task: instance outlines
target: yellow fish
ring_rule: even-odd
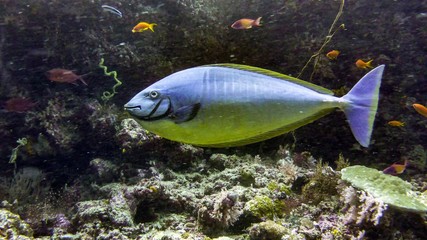
[[[149,29],[153,32],[154,32],[154,26],[158,26],[156,25],[158,24],[154,23],[141,22],[139,23],[135,26],[134,27],[132,30],[133,33],[137,32],[141,32],[145,31]]]
[[[371,62],[374,60],[368,60],[370,61],[366,62],[360,59],[358,59],[355,64],[358,67],[356,68],[363,69],[374,68],[371,66]]]
[[[402,127],[406,124],[405,123],[400,121],[394,120],[392,121],[390,121],[389,120],[388,125],[396,127]]]
[[[420,104],[415,103],[414,105],[413,103],[413,108],[420,114],[425,117],[427,117],[427,108],[424,106]]]
[[[383,170],[383,173],[393,175],[398,175],[404,172],[408,164],[408,160],[405,160],[404,164],[394,163],[390,166]]]
[[[249,29],[253,27],[254,26],[261,26],[260,22],[261,18],[261,17],[256,18],[258,19],[251,19],[245,18],[238,20],[231,25],[231,28],[236,29]]]
[[[336,60],[338,56],[340,53],[341,52],[337,50],[333,50],[329,52],[325,55],[331,60]]]

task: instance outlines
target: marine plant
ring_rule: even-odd
[[[341,153],[340,153],[338,158],[335,162],[335,163],[337,167],[336,166],[336,171],[338,171],[342,170],[342,169],[347,167],[350,166],[349,159],[344,158],[343,154]]]
[[[283,214],[286,207],[284,202],[283,202],[279,200],[274,200],[269,197],[265,195],[258,195],[260,196],[255,196],[252,200],[248,201],[245,206],[245,211],[249,212],[256,217],[260,218],[264,218],[273,219],[277,217],[281,217]]]
[[[12,148],[12,152],[9,160],[9,163],[14,163],[15,165],[16,161],[18,152],[21,147],[25,146],[28,142],[27,138],[21,138],[16,141],[18,144],[13,150]]]
[[[108,70],[107,66],[104,65],[104,58],[101,58],[98,66],[104,70],[104,74],[107,76],[113,77],[116,82],[116,83],[112,88],[112,92],[106,91],[103,92],[101,99],[106,102],[107,101],[111,99],[117,92],[116,93],[116,88],[121,85],[122,85],[122,83],[117,77],[117,71],[112,71],[108,72]]]
[[[316,166],[314,174],[306,185],[303,186],[302,191],[302,195],[304,200],[313,204],[318,204],[322,201],[326,200],[332,196],[337,194],[336,186],[337,186],[338,177],[335,171],[326,163],[322,163],[320,160]]]
[[[312,80],[313,77],[319,62],[319,56],[322,52],[323,50],[328,44],[332,39],[335,34],[341,29],[345,29],[345,25],[343,24],[339,25],[336,29],[335,26],[342,15],[345,2],[345,0],[342,0],[341,3],[339,10],[333,22],[330,27],[327,35],[324,40],[324,41],[318,51],[313,54],[306,63],[303,67],[300,72],[297,76],[298,79],[311,62],[313,59],[314,61],[313,70],[311,74],[309,79]]]

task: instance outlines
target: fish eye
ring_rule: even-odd
[[[152,90],[154,91],[150,91],[149,94],[149,96],[154,99],[158,97],[159,97],[160,93],[159,95],[159,92]]]

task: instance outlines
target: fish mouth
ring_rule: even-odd
[[[144,108],[140,105],[129,106],[128,102],[124,107],[124,109],[137,118],[146,121],[152,121],[161,119],[169,116],[172,111],[172,105],[169,98],[163,98],[159,100],[148,114],[143,114],[145,113]],[[167,108],[165,110],[165,104],[167,104]],[[160,110],[160,112],[157,111]]]

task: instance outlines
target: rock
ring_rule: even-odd
[[[0,230],[1,236],[5,236],[4,240],[5,239],[17,239],[22,240],[29,239],[33,239],[33,231],[29,225],[25,221],[21,220],[20,216],[9,211],[4,209],[0,209]]]

